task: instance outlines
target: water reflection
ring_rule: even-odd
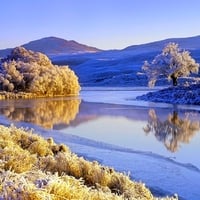
[[[40,99],[18,100],[11,100],[1,101],[0,114],[2,114],[12,121],[33,123],[34,124],[41,126],[45,128],[52,129],[54,125],[61,124],[65,124],[65,125],[69,124],[72,120],[74,120],[79,111],[80,100],[78,99],[66,98],[59,98],[55,99],[52,98],[48,99]]]
[[[195,120],[197,121],[191,119],[190,113],[185,114],[183,118],[179,118],[178,111],[175,110],[166,117],[168,118],[162,121],[162,119],[161,121],[159,115],[157,115],[154,109],[150,109],[152,110],[149,110],[149,118],[148,123],[144,129],[145,133],[148,134],[153,133],[157,139],[163,143],[168,150],[172,152],[176,152],[178,149],[181,143],[189,143],[191,139],[200,129],[200,121]]]
[[[0,113],[12,121],[32,123],[49,129],[64,130],[69,133],[77,134],[79,136],[114,144],[125,146],[135,149],[139,149],[139,146],[143,146],[143,149],[150,151],[156,146],[151,138],[159,140],[170,152],[176,152],[179,148],[181,144],[190,143],[192,138],[200,129],[199,113],[187,110],[187,113],[183,110],[174,109],[174,111],[170,112],[171,108],[164,109],[160,108],[151,109],[143,107],[121,105],[82,102],[78,99],[66,98],[53,98],[47,99],[42,99],[12,100],[1,101],[0,106]],[[156,137],[145,137],[143,129],[148,136],[150,134]],[[133,144],[132,137],[136,137],[138,140],[135,139]],[[132,129],[134,132],[137,136],[133,136]],[[138,147],[136,143],[140,143]]]

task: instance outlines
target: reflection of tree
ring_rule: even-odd
[[[158,140],[164,143],[165,147],[169,150],[173,152],[177,151],[180,144],[181,143],[189,143],[191,138],[192,138],[197,131],[200,130],[200,122],[198,121],[192,121],[190,120],[188,114],[184,119],[180,119],[177,112],[175,111],[171,114],[168,115],[168,119],[162,122],[156,114],[155,110],[153,110],[153,109],[149,111],[149,120],[147,125],[144,129],[144,130],[148,135],[151,131],[152,132]]]
[[[55,124],[68,124],[71,122],[70,121],[74,120],[79,111],[80,100],[76,99],[53,99],[45,100],[39,99],[33,100],[23,100],[20,104],[18,100],[9,102],[9,106],[3,107],[5,108],[0,108],[0,114],[4,115],[11,120],[16,121],[22,121],[36,124],[45,128],[47,128],[52,129]]]

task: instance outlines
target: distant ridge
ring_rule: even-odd
[[[101,50],[94,47],[89,46],[82,44],[79,43],[73,40],[67,40],[55,37],[47,37],[41,39],[32,41],[28,43],[21,45],[24,47],[29,50],[31,50],[43,53],[48,55],[71,54],[90,53],[95,53],[101,51]],[[0,57],[3,57],[11,53],[12,48],[8,49],[0,50]]]
[[[147,43],[146,44],[134,45],[129,46],[123,49],[123,51],[129,50],[130,51],[139,50],[141,52],[145,52],[160,51],[162,50],[164,46],[170,42],[174,42],[179,44],[179,46],[181,49],[194,50],[200,49],[200,35],[198,36],[182,38],[171,38],[163,40]]]
[[[92,53],[100,52],[103,51],[97,48],[81,44],[73,40],[67,40],[55,37],[48,37],[32,41],[23,45],[22,46],[30,50],[41,52],[50,56],[67,55],[73,54]],[[164,46],[170,42],[174,42],[179,44],[180,49],[185,49],[190,51],[195,50],[200,50],[200,35],[198,36],[182,38],[171,38],[163,40],[137,45],[132,45],[118,51],[126,52],[130,52],[132,54],[140,54],[154,52],[160,52],[163,48]],[[10,53],[12,49],[10,48],[11,49],[6,49],[0,50],[0,57],[4,57]]]

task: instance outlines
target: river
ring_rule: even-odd
[[[130,171],[134,174],[139,168],[145,172],[140,175],[133,175],[133,178],[146,182],[157,194],[160,191],[160,195],[172,194],[181,190],[180,186],[172,187],[168,186],[170,181],[170,172],[173,176],[173,170],[169,163],[186,168],[186,170],[191,170],[198,174],[194,183],[190,185],[191,189],[196,182],[200,181],[200,160],[198,154],[200,146],[200,106],[175,105],[138,101],[134,99],[137,95],[144,94],[150,90],[146,88],[83,88],[79,97],[70,98],[68,97],[32,99],[30,100],[7,100],[1,101],[0,107],[1,121],[5,124],[13,123],[19,126],[33,127],[40,132],[50,132],[56,141],[65,143],[71,147],[73,151],[90,159],[96,159],[105,164],[112,165],[122,171]],[[162,160],[169,162],[158,169],[163,171],[156,172],[156,165],[154,175],[162,176],[167,184],[152,184],[153,178],[150,171],[154,170],[147,170],[148,166],[144,167],[139,166],[135,168],[129,163],[132,158],[127,156],[126,164],[120,164],[120,160],[111,162],[106,160],[107,156],[109,159],[109,154],[95,150],[88,150],[95,147],[95,145],[104,149],[121,151],[116,154],[116,158],[123,152],[141,155],[141,159],[145,166],[145,159],[143,160],[142,156],[148,156],[152,157],[151,162],[156,158],[160,158],[157,165],[161,166]],[[200,199],[200,192],[194,190],[192,200]],[[182,199],[189,199],[185,193],[184,191],[181,195]],[[80,146],[87,142],[87,147]],[[170,166],[171,170],[165,170]],[[150,166],[150,162],[146,162]],[[97,156],[95,157],[95,151]]]

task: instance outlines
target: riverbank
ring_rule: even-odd
[[[0,196],[4,199],[34,199],[34,200],[47,198],[52,199],[99,199],[142,199],[147,200],[160,199],[153,196],[149,189],[147,189],[143,183],[133,182],[129,177],[122,173],[117,172],[112,168],[100,165],[97,161],[90,162],[81,157],[71,152],[67,146],[62,144],[59,145],[54,142],[52,138],[46,139],[43,138],[29,130],[19,129],[13,126],[10,127],[0,126],[0,148],[1,152],[0,159],[1,180],[0,181]],[[162,198],[165,199],[178,199],[176,198]]]
[[[189,85],[185,86],[181,85],[179,86],[166,88],[161,90],[150,92],[137,97],[137,100],[141,100],[154,102],[158,102],[174,104],[193,105],[200,105],[200,97],[199,99],[200,91],[200,84],[192,84],[194,85]]]

